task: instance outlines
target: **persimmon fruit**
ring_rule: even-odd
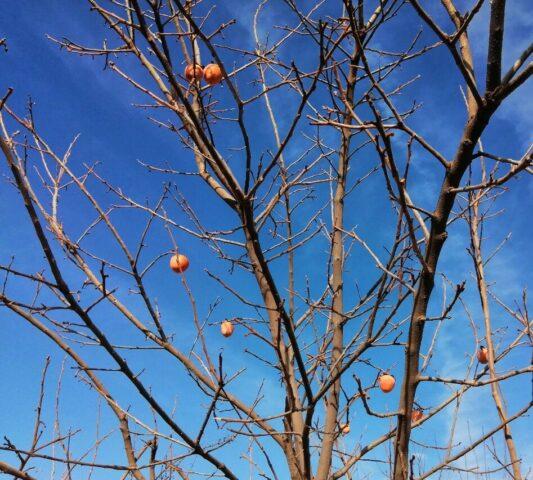
[[[392,391],[395,385],[395,378],[391,375],[386,373],[381,375],[380,376],[378,380],[380,388],[384,393],[388,393]]]
[[[223,75],[222,71],[219,65],[212,63],[206,66],[203,73],[204,79],[209,85],[213,86],[221,82]]]
[[[226,320],[221,323],[220,327],[221,333],[224,337],[229,337],[233,334],[234,330],[234,326],[232,322],[228,320]]]
[[[199,65],[198,64],[194,65],[190,64],[186,66],[184,73],[186,79],[190,82],[194,80],[198,81],[202,79],[204,72],[203,68]]]
[[[423,411],[420,409],[414,409],[412,410],[411,419],[412,423],[415,423],[422,419],[424,415],[423,416]]]
[[[343,435],[347,435],[350,431],[351,430],[349,422],[341,425],[341,432]]]
[[[176,273],[182,273],[188,269],[190,263],[188,258],[185,255],[181,254],[175,254],[171,257],[169,265],[171,269]]]
[[[480,364],[487,364],[488,362],[488,351],[486,347],[482,346],[480,346],[477,352],[477,358]]]

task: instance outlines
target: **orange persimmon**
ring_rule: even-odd
[[[392,391],[395,385],[395,378],[391,374],[385,373],[381,375],[380,376],[378,380],[380,388],[384,393],[388,393]]]
[[[221,323],[220,328],[221,332],[224,337],[229,337],[233,334],[234,330],[234,326],[232,322],[228,320],[226,320]]]
[[[204,79],[208,84],[212,86],[217,84],[221,82],[223,75],[222,71],[219,65],[211,63],[206,66],[204,70]]]
[[[348,423],[346,423],[341,425],[341,432],[343,435],[347,435],[350,431],[350,424]]]
[[[181,254],[176,254],[171,257],[169,265],[172,270],[177,273],[183,273],[188,268],[190,263],[189,260],[185,255]]]
[[[421,409],[414,409],[412,410],[411,419],[412,423],[415,423],[422,419],[424,417],[423,412]]]
[[[480,346],[477,352],[477,358],[479,362],[479,363],[484,364],[488,363],[488,351],[486,347],[484,346]]]
[[[198,64],[194,65],[190,64],[186,66],[184,73],[185,76],[188,81],[191,82],[194,80],[198,80],[198,81],[202,79],[204,72],[203,68],[199,65]]]

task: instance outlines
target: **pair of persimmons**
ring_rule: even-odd
[[[415,423],[421,420],[424,416],[423,411],[420,409],[415,409],[412,411],[411,418],[411,423]],[[350,423],[345,423],[340,426],[340,430],[343,435],[347,435],[351,430],[351,428]]]
[[[395,384],[395,380],[393,376],[389,374],[385,373],[380,375],[378,381],[380,388],[384,393],[388,393],[393,390]],[[477,352],[477,358],[480,364],[488,364],[488,349],[484,346],[480,346]],[[411,422],[415,423],[423,419],[424,415],[423,410],[419,408],[412,409],[411,418]],[[340,430],[343,435],[347,435],[350,431],[350,423],[345,423],[340,426]]]
[[[199,81],[203,78],[209,85],[213,86],[221,82],[223,75],[222,71],[219,65],[212,63],[203,68],[198,64],[190,64],[186,66],[184,73],[186,79],[190,82],[195,81],[193,80]]]
[[[394,388],[396,382],[394,376],[390,374],[386,373],[382,373],[378,378],[378,383],[381,390],[385,393],[391,392]],[[343,435],[347,435],[350,431],[350,426],[349,422],[344,424],[340,425],[340,431]]]
[[[381,390],[385,393],[389,393],[394,389],[395,383],[395,379],[393,375],[386,373],[382,373],[378,379],[378,383]],[[411,422],[415,423],[421,420],[424,416],[423,412],[420,408],[416,408],[412,410],[411,417]],[[349,423],[345,423],[340,426],[340,431],[343,435],[347,435],[350,432],[351,428]]]
[[[188,268],[190,264],[189,259],[185,255],[181,254],[174,254],[171,258],[169,264],[171,269],[176,273],[181,273],[185,272]],[[234,326],[232,322],[228,320],[226,320],[221,323],[220,327],[221,333],[224,337],[229,337],[233,334],[234,330]]]
[[[382,373],[378,379],[379,386],[384,393],[388,393],[392,391],[395,385],[395,379],[393,375],[386,373]],[[424,415],[422,410],[417,408],[412,410],[411,419],[412,423],[415,423],[422,419]]]
[[[411,423],[415,423],[421,420],[424,416],[423,411],[420,409],[415,409],[412,411],[411,418]],[[346,423],[341,425],[340,430],[343,435],[347,435],[351,430],[351,428],[350,423]]]

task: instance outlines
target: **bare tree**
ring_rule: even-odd
[[[449,0],[438,3],[398,0],[325,2],[259,1],[249,23],[254,41],[246,45],[234,38],[235,20],[214,14],[216,3],[198,0],[87,0],[110,34],[100,45],[84,45],[72,38],[49,38],[71,54],[96,58],[141,96],[153,122],[178,140],[188,157],[179,165],[143,162],[145,172],[164,176],[162,192],[146,192],[148,201],[107,179],[96,164],[76,158],[76,136],[64,153],[45,139],[31,101],[25,114],[10,107],[11,88],[0,102],[0,146],[9,170],[9,181],[20,197],[46,262],[31,272],[19,269],[16,257],[0,266],[4,276],[0,305],[50,339],[75,365],[77,376],[98,394],[116,420],[117,432],[101,433],[82,457],[70,451],[72,433],[56,428],[50,438],[43,437],[40,425],[48,359],[44,370],[31,445],[14,445],[7,434],[1,450],[10,454],[8,462],[0,462],[0,472],[30,480],[32,461],[64,465],[67,479],[75,468],[89,478],[96,468],[119,478],[243,478],[242,463],[249,464],[249,478],[316,480],[361,478],[368,460],[393,480],[422,479],[435,474],[505,475],[524,479],[523,447],[511,437],[511,423],[527,416],[532,398],[516,411],[508,411],[501,385],[510,378],[527,385],[533,371],[530,363],[498,368],[518,349],[532,343],[525,293],[520,307],[511,307],[490,286],[484,268],[494,255],[484,256],[482,226],[511,179],[531,174],[531,147],[518,160],[483,150],[481,140],[498,108],[532,75],[531,46],[502,73],[506,1],[474,1],[464,14]],[[441,151],[413,125],[425,108],[413,99],[419,77],[402,74],[444,49],[464,88],[466,111],[462,135],[452,154]],[[219,298],[195,294],[178,259],[176,270],[189,303],[195,340],[186,346],[157,300],[157,282],[152,276],[172,255],[186,254],[183,237],[200,242],[227,271],[205,271],[214,288],[225,292],[232,316],[218,319]],[[153,357],[147,369],[157,369],[157,358],[171,359],[192,378],[194,402],[206,402],[203,417],[194,420],[195,430],[159,398],[160,389],[136,366],[147,349]],[[474,337],[487,346],[487,359],[476,357],[476,344],[460,378],[445,377],[432,361],[442,330],[466,314]],[[455,421],[466,394],[478,388],[491,394],[499,421],[467,444],[455,444]],[[475,278],[453,284],[439,265],[450,225],[467,223]],[[209,332],[224,320],[224,333],[231,336],[234,326],[246,332],[249,368],[232,372]],[[425,445],[433,456],[428,464],[413,455],[412,429],[433,429],[431,420],[447,412],[453,416],[447,446]],[[368,184],[389,201],[389,210],[362,229],[351,198]],[[221,228],[219,218],[203,218],[175,185],[174,180],[196,183],[210,201],[217,200],[230,221]],[[469,29],[488,8],[490,21],[483,72],[475,70]],[[429,207],[417,201],[416,173],[422,160],[443,179],[440,188],[430,193]],[[267,368],[270,381],[279,381],[282,393],[271,414],[260,387],[249,378],[256,368]],[[401,380],[397,409],[378,412],[375,398],[384,394],[389,373]],[[412,25],[409,46],[392,52],[382,42],[401,22]],[[119,375],[151,413],[151,418],[114,393]],[[112,464],[98,461],[102,444],[120,441],[125,459]],[[464,468],[457,462],[481,446],[492,454],[491,466],[470,465]],[[507,314],[510,329],[505,336],[493,331],[490,300]],[[444,400],[427,406],[416,395],[422,382],[435,386]],[[471,300],[463,297],[469,285],[479,293],[483,317],[479,334]],[[369,440],[347,443],[371,423],[386,429]],[[81,230],[70,226],[64,212],[76,212],[88,219]],[[284,22],[273,25],[264,13],[274,7],[283,13]],[[236,383],[250,382],[251,402],[237,393]],[[389,226],[377,245],[372,230],[385,221]],[[308,269],[309,257],[324,258],[319,272]],[[112,331],[105,318],[119,316],[122,331]],[[105,366],[97,366],[89,348],[104,353]],[[143,228],[139,238],[125,226],[132,219]],[[353,252],[358,252],[359,271],[349,269]],[[227,461],[229,449],[241,452],[240,460]],[[243,279],[253,283],[257,296],[242,287]],[[444,287],[433,292],[440,273]],[[397,364],[398,352],[405,351],[403,365]],[[441,302],[437,317],[429,312]],[[502,430],[505,442],[494,443]],[[259,117],[263,128],[253,128]]]

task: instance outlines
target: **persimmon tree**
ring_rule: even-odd
[[[44,367],[34,432],[28,432],[28,445],[14,444],[5,432],[0,471],[21,479],[40,478],[32,468],[50,461],[64,478],[81,477],[96,469],[108,478],[257,478],[311,480],[363,478],[424,479],[438,473],[449,479],[463,473],[491,478],[525,478],[524,449],[512,434],[513,423],[524,421],[532,404],[528,393],[517,410],[508,408],[503,385],[510,380],[528,389],[533,369],[521,352],[532,344],[526,294],[513,305],[500,296],[485,273],[487,263],[501,251],[486,251],[483,232],[497,205],[515,178],[531,175],[531,147],[513,159],[483,148],[493,117],[510,96],[519,96],[532,71],[530,47],[503,69],[506,1],[434,2],[388,0],[328,2],[258,1],[248,23],[249,37],[236,36],[236,20],[216,13],[217,2],[194,0],[88,0],[95,25],[104,24],[108,32],[99,44],[84,45],[75,38],[49,37],[68,55],[86,56],[106,66],[101,76],[115,75],[145,100],[138,106],[165,135],[174,137],[179,162],[142,161],[142,175],[159,175],[164,181],[161,191],[131,190],[107,179],[93,159],[78,158],[76,133],[65,152],[48,141],[39,125],[48,112],[12,108],[17,86],[1,94],[0,141],[10,188],[16,190],[42,253],[43,264],[21,270],[16,248],[2,257],[2,321],[25,321],[64,353],[78,376],[107,406],[117,430],[97,437],[86,455],[78,455],[68,447],[73,431],[43,434],[41,413],[49,360]],[[460,138],[443,147],[420,128],[420,120],[430,124],[435,113],[415,99],[425,79],[411,73],[438,53],[457,88],[455,101],[465,109]],[[497,421],[468,443],[455,441],[455,423],[465,397],[478,390]],[[436,361],[443,331],[473,338],[460,376],[448,377]],[[204,289],[193,289],[187,279],[191,270],[204,270],[197,260],[188,269],[167,266],[172,254],[186,254],[193,244],[218,265],[205,270]],[[161,275],[178,285],[189,305],[179,327],[174,323],[172,309],[158,302]],[[457,238],[474,275],[461,278],[439,263],[451,235]],[[485,61],[476,67],[469,32],[488,13],[488,35],[475,49],[485,51]],[[161,385],[158,369],[162,361],[175,363],[189,380],[186,388],[172,382]],[[162,392],[196,404],[202,414],[189,420],[161,399]],[[181,189],[192,183],[212,207],[212,214],[199,214]],[[389,205],[380,215],[365,215],[370,190]],[[111,442],[124,453],[112,463],[100,462],[99,453]],[[396,377],[395,397],[380,390],[382,373]],[[493,457],[487,465],[460,462],[483,449]],[[429,170],[441,185],[424,192],[422,177]],[[422,444],[411,437],[415,431],[426,432],[438,442]],[[208,62],[221,69],[211,71],[209,85],[200,76]],[[236,369],[230,351],[240,351],[247,362]],[[480,344],[486,345],[486,361],[475,356]],[[71,216],[86,219],[83,228],[72,225]],[[195,332],[190,343],[180,333],[186,328]],[[394,38],[399,24],[409,37]],[[227,339],[212,333],[223,323],[223,332]],[[453,418],[443,432],[442,416]],[[271,384],[272,397],[258,379]],[[508,212],[499,213],[498,222],[505,222]],[[494,328],[494,310],[502,319]]]

